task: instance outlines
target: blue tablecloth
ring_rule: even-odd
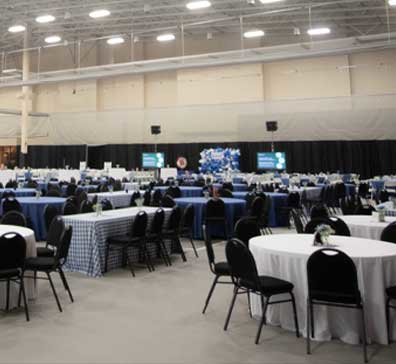
[[[203,234],[202,230],[203,218],[204,209],[208,200],[203,197],[195,197],[191,198],[181,198],[175,199],[176,203],[182,208],[184,208],[191,203],[194,207],[195,214],[194,225],[194,239],[203,239]],[[245,208],[246,204],[245,200],[238,199],[232,198],[221,198],[225,202],[226,210],[227,226],[228,234],[231,235],[233,231],[235,221],[245,214]],[[219,236],[224,236],[223,229],[219,226],[218,228],[213,227],[212,234]]]
[[[243,192],[248,190],[248,185],[246,184],[234,183],[233,186],[235,192]],[[213,186],[217,189],[218,189],[222,188],[222,184],[218,183],[213,184]]]
[[[17,198],[18,197],[35,196],[36,192],[36,189],[30,188],[13,189],[9,189],[5,188],[6,189],[0,189],[0,198],[1,198],[4,192],[13,192]]]
[[[202,195],[202,187],[186,186],[180,186],[181,193],[181,197],[201,197]],[[153,188],[156,190],[160,190],[162,194],[166,193],[164,192],[170,187],[166,186],[157,186]]]
[[[376,190],[377,191],[383,190],[385,185],[385,181],[383,180],[372,180],[371,183],[372,188]]]
[[[244,180],[244,178],[242,177],[233,177],[232,182],[235,184],[243,184]]]
[[[44,216],[44,209],[47,204],[52,205],[56,207],[61,211],[62,206],[65,201],[65,198],[49,197],[42,197],[38,199],[35,197],[19,197],[16,199],[20,202],[24,214],[30,221],[31,227],[35,232],[36,241],[41,241],[45,240],[46,236],[46,232]],[[1,205],[0,209],[0,213],[3,213]]]
[[[282,193],[270,193],[266,192],[265,195],[271,199],[271,206],[269,212],[269,227],[276,227],[287,226],[287,220],[286,216],[279,215],[279,209],[287,205],[288,194]],[[245,199],[248,192],[233,192],[234,198]]]

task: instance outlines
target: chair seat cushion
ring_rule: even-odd
[[[386,289],[386,292],[387,296],[393,299],[396,299],[396,286],[392,286],[394,287],[390,287]]]
[[[27,258],[25,261],[25,270],[51,270],[54,266],[55,265],[55,261],[54,257],[35,257],[33,258]]]
[[[0,270],[0,279],[3,278],[8,278],[15,277],[19,276],[20,271],[17,269],[6,269],[4,270]]]
[[[272,295],[284,293],[288,293],[292,291],[294,287],[293,284],[287,281],[273,277],[269,276],[259,276],[259,283],[260,285],[259,290],[265,295]],[[250,281],[244,280],[242,279],[240,283],[244,287],[252,289],[256,289],[254,283]]]
[[[358,297],[348,294],[337,293],[321,291],[312,291],[311,294],[311,298],[314,300],[326,302],[337,303],[355,305],[357,305],[361,303],[361,301],[360,292]]]
[[[40,257],[53,257],[55,253],[54,250],[51,249],[46,247],[38,247],[37,250],[37,256]]]
[[[215,273],[219,275],[224,275],[229,276],[230,274],[230,268],[227,262],[217,262],[219,263],[215,263],[214,268]]]

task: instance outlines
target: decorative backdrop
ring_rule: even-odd
[[[228,171],[239,171],[240,167],[239,165],[240,153],[239,149],[224,148],[217,147],[203,150],[200,154],[201,158],[199,162],[200,164],[199,170],[203,173],[209,173],[207,172],[218,173]]]

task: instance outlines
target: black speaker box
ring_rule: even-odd
[[[161,126],[159,125],[152,125],[151,128],[151,134],[153,135],[157,135],[161,134]]]
[[[276,132],[278,129],[278,122],[276,121],[267,121],[266,123],[266,127],[268,132]]]

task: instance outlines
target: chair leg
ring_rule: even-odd
[[[309,308],[310,306],[310,315],[311,329],[310,327],[311,331],[311,338],[314,338],[315,336],[314,313],[314,308],[312,304],[310,302]]]
[[[106,244],[105,257],[105,265],[104,272],[107,273],[108,271],[108,262],[110,247],[109,248],[109,243]]]
[[[295,327],[297,339],[298,338],[300,337],[299,328],[298,318],[296,305],[295,300],[294,294],[291,291],[290,294],[292,299],[292,303],[294,315]]]
[[[180,252],[183,262],[186,262],[187,261],[186,256],[184,251],[179,237],[177,235],[175,238],[175,241],[178,246],[180,250]]]
[[[212,284],[209,292],[205,302],[204,308],[202,312],[202,314],[205,314],[207,308],[212,295],[216,285],[219,278],[219,277],[217,274]]]
[[[262,316],[256,336],[255,344],[257,345],[259,342],[263,325],[266,324],[266,313],[268,305],[269,297],[265,300],[264,301],[264,297],[261,293],[260,295],[262,311]]]
[[[60,302],[51,277],[50,272],[46,272],[51,287],[57,304],[60,312],[63,312]]]
[[[68,292],[71,302],[74,302],[74,299],[69,286],[65,275],[61,267],[59,267],[58,270],[62,281],[65,289]]]
[[[196,257],[198,258],[199,257],[195,244],[193,240],[192,233],[190,233],[189,236],[190,241]]]
[[[6,291],[6,311],[9,311],[9,307],[10,295],[10,280],[8,277],[7,281],[6,286],[7,293]]]
[[[391,341],[391,335],[390,318],[390,298],[388,297],[386,301],[385,314],[386,312],[386,323],[387,333],[388,345],[390,345]]]
[[[169,266],[172,266],[172,263],[169,255],[167,251],[166,246],[163,240],[161,238],[160,240],[160,244],[164,253],[164,255],[167,261]]]
[[[147,249],[147,246],[145,242],[144,244],[144,251],[146,263],[149,268],[151,272],[155,271],[155,269],[151,259],[151,257]]]
[[[364,308],[362,305],[361,311],[362,329],[363,330],[362,337],[363,344],[364,362],[366,363],[368,362],[367,351],[367,335],[366,330],[365,315]]]
[[[20,291],[22,294],[24,302],[24,306],[26,318],[26,319],[29,323],[30,320],[28,306],[24,284],[24,279],[23,275],[22,275],[20,283]]]
[[[133,267],[133,265],[128,253],[126,255],[128,264],[131,272],[132,276],[135,277],[135,273]]]
[[[234,290],[233,296],[232,298],[231,305],[230,305],[226,320],[224,327],[224,331],[226,331],[228,327],[229,322],[231,317],[232,312],[236,299],[238,292],[238,287],[236,286],[235,285]]]
[[[251,303],[250,295],[250,291],[247,292],[248,306],[249,314],[250,318],[254,317],[252,316]]]
[[[310,342],[311,334],[311,322],[310,322],[312,318],[311,317],[311,310],[310,305],[310,301],[307,297],[306,310],[307,319],[306,324],[306,338],[307,354],[311,354]]]

